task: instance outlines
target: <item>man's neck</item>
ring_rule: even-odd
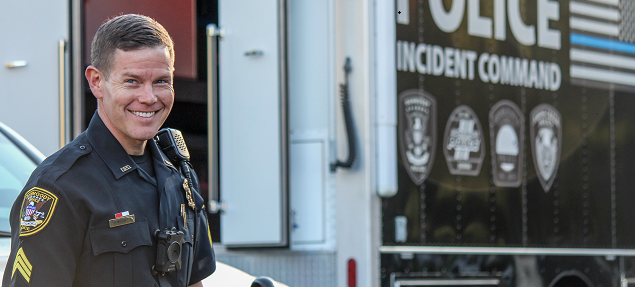
[[[145,150],[145,147],[147,143],[147,139],[146,141],[143,141],[141,146],[137,145],[131,146],[122,145],[126,151],[129,155],[143,155]]]
[[[118,130],[103,113],[99,108],[98,110],[98,114],[105,125],[108,129],[122,146],[129,155],[143,155],[147,142],[147,140],[140,141],[140,140],[129,139]]]

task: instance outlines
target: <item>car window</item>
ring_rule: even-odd
[[[32,171],[36,168],[36,164],[0,132],[0,231],[10,232],[9,218],[10,210],[16,198],[26,183]]]

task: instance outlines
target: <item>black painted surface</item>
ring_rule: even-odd
[[[506,22],[506,40],[498,40],[468,35],[468,5],[460,25],[455,32],[443,32],[432,19],[430,1],[409,1],[410,24],[397,24],[397,49],[403,49],[402,43],[424,44],[476,52],[474,80],[406,70],[398,62],[397,81],[397,94],[417,88],[434,96],[437,103],[435,154],[432,169],[423,184],[417,185],[409,176],[401,154],[397,155],[399,189],[396,196],[382,199],[382,240],[384,246],[426,246],[557,248],[635,248],[635,230],[632,223],[635,216],[635,129],[635,90],[577,80],[572,82],[570,75],[569,1],[559,1],[560,21],[549,21],[549,27],[561,32],[561,49],[550,49],[534,45],[526,46],[519,44]],[[382,286],[390,286],[391,281],[400,278],[499,278],[502,286],[553,286],[558,279],[573,286],[620,286],[620,260],[627,277],[635,277],[635,259],[586,256],[439,255],[431,254],[381,254]],[[521,110],[525,119],[522,163],[524,170],[522,183],[517,187],[503,187],[494,185],[489,118],[491,107],[503,99],[513,101]],[[448,119],[454,109],[461,105],[467,105],[475,112],[482,127],[486,153],[480,172],[475,176],[451,174],[443,152],[444,133]],[[478,75],[478,56],[485,53],[531,60],[556,63],[562,71],[562,83],[556,91],[551,90],[485,82]],[[547,189],[539,179],[532,146],[530,113],[540,104],[549,104],[560,113],[562,135],[559,162],[553,184]],[[520,13],[526,25],[536,25],[537,13],[534,1],[520,1]],[[396,241],[395,219],[398,215],[407,218],[407,238],[405,242]],[[480,16],[493,19],[493,1],[479,1]],[[443,1],[446,12],[455,1]],[[397,138],[398,147],[402,139]]]
[[[635,248],[635,230],[634,226],[635,212],[635,194],[634,190],[635,184],[635,107],[635,98],[633,94],[627,93],[615,92],[615,110],[616,114],[615,123],[615,136],[616,164],[616,188],[617,192],[616,196],[617,212],[617,240],[618,246],[625,248]]]
[[[467,6],[463,21],[455,32],[447,33],[440,30],[433,21],[427,1],[410,1],[410,25],[397,24],[397,40],[474,51],[479,55],[487,53],[539,61],[557,63],[562,71],[562,83],[557,91],[483,82],[478,75],[478,57],[475,63],[475,75],[473,80],[398,70],[397,75],[397,94],[410,89],[421,89],[435,96],[438,106],[436,124],[437,132],[435,157],[430,174],[421,186],[416,185],[407,174],[402,157],[398,156],[399,191],[395,197],[383,199],[383,245],[444,246],[566,247],[593,248],[613,248],[611,212],[611,157],[610,90],[576,85],[569,80],[569,31],[564,19],[569,19],[567,2],[560,3],[560,27],[551,21],[551,28],[561,30],[561,46],[559,50],[543,48],[537,45],[525,46],[518,44],[507,24],[507,39],[503,41],[472,36],[467,33]],[[493,184],[489,119],[491,106],[504,99],[510,100],[520,107],[525,119],[523,151],[524,181],[519,187],[500,187]],[[459,105],[466,105],[475,111],[483,129],[486,154],[480,172],[477,176],[451,175],[443,151],[443,136],[450,113]],[[530,128],[530,113],[536,106],[547,103],[557,109],[562,116],[561,156],[555,180],[546,192],[537,177],[531,145]],[[618,211],[635,201],[629,193],[633,171],[630,163],[635,161],[635,154],[629,149],[635,141],[635,132],[627,133],[620,126],[635,122],[631,107],[635,107],[635,94],[619,94],[615,95],[615,112],[618,137],[616,142]],[[635,216],[634,208],[618,212],[619,219],[617,247],[631,245],[635,239],[633,232],[625,230],[627,220]],[[407,220],[407,242],[395,242],[395,216],[405,216]],[[536,8],[528,3],[521,13],[527,25],[536,25]],[[492,18],[491,3],[481,1],[481,16]]]
[[[381,287],[393,286],[394,282],[402,280],[455,280],[459,279],[498,280],[500,285],[487,285],[492,286],[553,286],[557,282],[581,282],[589,286],[600,287],[619,286],[619,258],[610,261],[603,257],[581,256],[491,255],[476,255],[402,254],[382,254],[381,259],[382,268],[381,273]],[[632,267],[632,260],[626,264]],[[579,284],[564,286],[585,286]],[[425,286],[423,285],[407,285],[411,286]]]

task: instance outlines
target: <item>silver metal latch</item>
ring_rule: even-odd
[[[214,200],[210,200],[208,204],[208,212],[214,214],[221,212],[221,213],[226,211],[227,209],[227,203]]]
[[[246,52],[245,51],[244,56],[261,56],[265,53],[261,50],[251,50]]]
[[[10,69],[15,68],[23,67],[27,66],[27,61],[25,60],[15,60],[17,61],[13,61],[5,63],[5,67]]]

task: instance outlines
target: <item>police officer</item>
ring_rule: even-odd
[[[85,74],[91,89],[98,102],[98,108],[87,129],[73,141],[47,159],[35,170],[13,206],[10,219],[12,230],[11,254],[7,262],[2,286],[202,286],[201,281],[215,271],[215,259],[203,201],[198,190],[198,181],[194,173],[187,182],[182,172],[183,168],[189,169],[189,165],[173,165],[153,139],[169,114],[174,102],[173,76],[174,58],[173,42],[165,29],[152,18],[131,14],[114,18],[103,24],[96,33],[91,48],[92,65],[87,68]]]

